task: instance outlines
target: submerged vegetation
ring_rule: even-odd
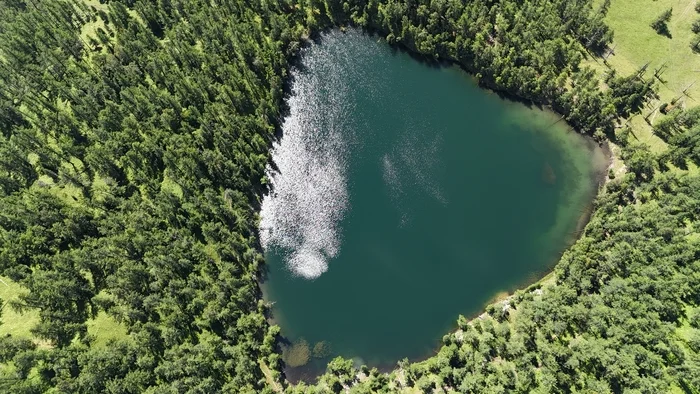
[[[283,359],[286,364],[291,367],[298,367],[307,364],[311,356],[311,351],[309,345],[307,341],[303,339],[299,339],[299,340],[284,348],[283,351]],[[316,349],[314,347],[314,354]]]
[[[590,0],[477,1],[441,0],[293,0],[252,2],[240,0],[103,1],[83,0],[6,0],[0,4],[0,201],[0,273],[29,289],[4,309],[39,312],[32,339],[12,336],[0,339],[1,390],[14,393],[62,392],[69,393],[272,392],[278,388],[283,363],[276,341],[280,329],[268,325],[257,282],[263,263],[255,230],[269,148],[282,114],[283,87],[289,62],[306,39],[324,28],[351,24],[380,33],[387,41],[426,57],[456,62],[475,74],[484,86],[555,108],[579,131],[620,142],[627,171],[608,184],[582,237],[556,267],[556,284],[516,293],[507,306],[491,306],[484,317],[471,322],[460,319],[458,332],[446,335],[438,355],[420,363],[402,362],[390,376],[336,358],[315,387],[290,386],[287,391],[339,392],[352,385],[353,392],[391,392],[405,388],[467,392],[666,392],[673,388],[693,393],[700,385],[700,357],[698,353],[700,286],[700,177],[692,168],[698,160],[698,111],[675,109],[656,123],[655,132],[669,143],[668,153],[657,155],[616,126],[655,96],[653,78],[642,68],[628,75],[603,75],[582,64],[582,59],[604,53],[614,34],[603,21],[610,2],[592,8]],[[102,311],[128,332],[100,345],[88,333],[88,322]],[[298,354],[309,359],[309,344]]]

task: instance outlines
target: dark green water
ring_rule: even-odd
[[[310,347],[322,341],[330,346],[330,356],[341,355],[374,366],[394,365],[398,359],[426,357],[439,346],[440,338],[454,327],[458,314],[475,315],[499,292],[509,291],[537,280],[550,268],[571,241],[597,190],[597,180],[607,164],[604,152],[572,131],[554,114],[503,99],[478,87],[459,69],[429,67],[373,38],[354,31],[345,32],[330,32],[304,51],[300,67],[293,71],[293,96],[288,100],[290,112],[283,125],[283,136],[272,154],[278,171],[270,174],[274,192],[263,201],[261,231],[270,273],[263,287],[267,299],[274,302],[274,319],[290,342],[305,340]],[[313,375],[329,358],[313,359],[304,367],[290,369],[293,376]]]

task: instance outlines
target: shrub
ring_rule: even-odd
[[[694,53],[700,53],[700,34],[696,34],[692,40],[691,41],[690,46]]]
[[[700,19],[699,19],[692,23],[691,30],[695,33],[700,33]]]
[[[672,8],[669,8],[660,15],[652,22],[650,26],[658,33],[663,35],[670,36],[670,33],[668,29],[667,23],[670,19],[672,15]]]

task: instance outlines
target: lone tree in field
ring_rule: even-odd
[[[667,25],[672,15],[672,8],[670,8],[665,11],[651,23],[651,27],[659,34],[668,36],[670,39],[671,35]]]
[[[692,40],[690,46],[694,53],[700,53],[700,34],[697,34]]]
[[[700,19],[696,19],[691,26],[691,31],[692,29],[693,33],[700,33]]]

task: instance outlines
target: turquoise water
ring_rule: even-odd
[[[303,51],[300,66],[293,70],[292,91],[282,137],[273,150],[274,169],[269,174],[273,192],[264,199],[260,228],[269,273],[263,287],[266,299],[274,302],[273,315],[289,345],[285,353],[289,375],[310,376],[323,368],[330,356],[341,355],[372,366],[389,366],[401,359],[426,357],[439,346],[440,338],[453,328],[459,314],[474,316],[499,292],[509,291],[541,278],[571,241],[596,192],[597,180],[607,164],[601,149],[569,129],[557,115],[503,99],[477,86],[461,69],[425,65],[373,37],[354,31],[333,31]]]

